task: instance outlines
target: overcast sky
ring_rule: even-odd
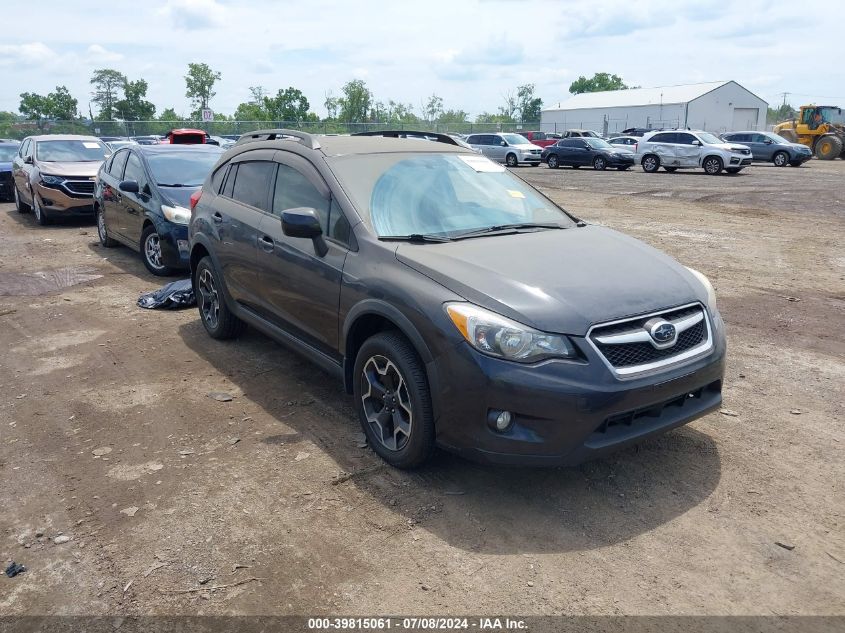
[[[179,114],[190,112],[183,79],[188,62],[204,62],[223,73],[211,105],[215,111],[231,115],[238,104],[249,99],[249,86],[260,85],[272,92],[291,85],[302,90],[321,117],[327,90],[337,95],[346,80],[364,79],[378,101],[392,99],[419,107],[422,99],[434,93],[443,97],[445,107],[466,110],[473,116],[483,111],[495,112],[506,93],[522,83],[533,83],[547,107],[567,98],[569,84],[578,77],[604,71],[621,75],[628,84],[649,87],[734,79],[772,104],[779,104],[785,91],[793,105],[814,101],[845,106],[845,54],[842,44],[845,0],[829,0],[820,5],[774,0],[719,2],[708,0],[428,0],[424,2],[369,0],[144,0],[137,2],[90,0],[2,3],[4,27],[0,33],[0,110],[17,111],[21,91],[45,94],[63,83],[79,101],[80,110],[87,114],[92,70],[105,67],[118,69],[132,79],[143,77],[149,84],[148,98],[159,108],[174,107]]]

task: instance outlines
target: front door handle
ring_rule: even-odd
[[[274,250],[275,244],[273,239],[266,235],[263,235],[259,240],[259,245],[265,252],[272,253]]]
[[[223,220],[223,216],[218,212],[216,212],[212,214],[212,220],[216,223],[221,223]]]

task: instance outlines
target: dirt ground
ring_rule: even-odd
[[[29,571],[12,579],[0,575],[0,614],[624,614],[845,614],[845,189],[845,161],[813,162],[799,169],[755,166],[736,176],[709,177],[701,173],[651,174],[520,168],[518,172],[578,215],[634,235],[711,277],[728,330],[729,352],[724,409],[632,450],[576,468],[539,470],[480,466],[442,453],[423,471],[395,472],[357,444],[358,427],[340,384],[254,331],[226,344],[207,338],[194,309],[175,312],[144,311],[134,305],[139,293],[160,286],[128,248],[102,249],[93,226],[79,223],[42,228],[6,203],[0,210],[0,560],[22,562]],[[232,395],[228,403],[208,397],[214,391]]]

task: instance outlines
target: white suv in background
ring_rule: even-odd
[[[651,132],[644,135],[639,141],[636,152],[636,161],[640,163],[644,171],[650,173],[657,172],[661,166],[668,172],[673,172],[680,168],[703,168],[707,174],[716,175],[724,170],[729,173],[737,173],[751,164],[753,158],[749,147],[727,142],[708,132],[687,130],[673,130]]]
[[[512,133],[496,133],[494,134],[471,134],[465,140],[473,149],[479,151],[492,160],[505,163],[509,167],[516,167],[523,163],[535,167],[541,163],[542,148],[533,144],[520,134]]]

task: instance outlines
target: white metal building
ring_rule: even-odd
[[[616,133],[630,127],[651,128],[681,128],[702,129],[717,133],[734,130],[765,129],[768,103],[734,81],[721,81],[686,85],[586,93],[578,94],[555,106],[541,111],[541,127],[543,131],[561,131],[572,128],[591,129],[601,133]]]

